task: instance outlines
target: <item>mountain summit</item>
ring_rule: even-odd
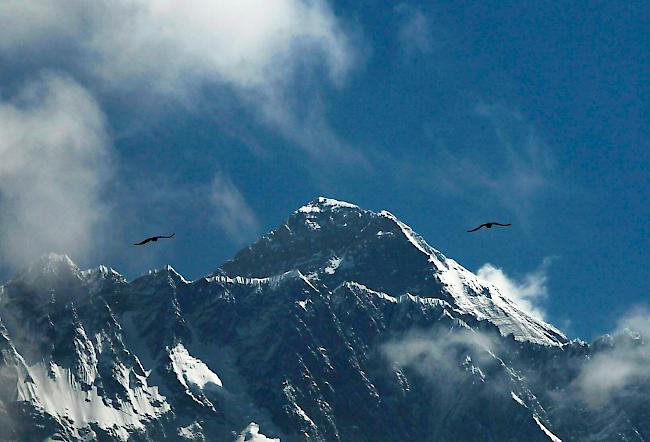
[[[243,440],[320,441],[470,441],[647,440],[650,436],[647,415],[650,386],[644,376],[616,391],[592,389],[594,376],[603,370],[599,363],[646,347],[644,339],[606,339],[593,346],[569,340],[554,327],[525,313],[498,290],[434,248],[388,211],[374,212],[323,196],[291,213],[286,222],[221,265],[213,274],[190,282],[170,266],[129,281],[109,267],[81,271],[67,256],[47,255],[0,286],[0,440],[117,440],[239,441]]]
[[[457,315],[470,315],[480,320],[487,320],[498,326],[504,335],[512,333],[516,339],[552,345],[557,345],[567,342],[566,337],[554,327],[524,312],[512,301],[499,292],[495,286],[481,279],[431,246],[408,226],[388,211],[375,212],[364,210],[353,204],[324,197],[320,197],[293,213],[285,223],[239,253],[231,260],[222,265],[217,273],[234,276],[263,277],[282,273],[294,269],[313,279],[321,281],[332,290],[346,281],[354,281],[374,290],[398,297],[408,295],[445,301]]]

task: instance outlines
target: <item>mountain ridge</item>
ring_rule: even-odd
[[[331,281],[331,289],[345,280],[357,281],[375,290],[400,295],[408,293],[424,297],[441,296],[461,309],[483,319],[494,320],[494,312],[498,310],[507,312],[506,317],[517,316],[520,320],[518,325],[509,324],[503,317],[496,319],[507,333],[512,332],[518,338],[536,340],[541,343],[556,344],[568,341],[565,335],[556,328],[523,312],[510,300],[501,294],[496,287],[478,277],[431,246],[408,226],[388,211],[373,212],[352,204],[321,196],[292,213],[287,221],[225,262],[215,273],[262,277],[298,268],[304,275],[313,275],[325,281]],[[389,253],[398,248],[413,248],[413,251],[406,250],[395,257],[381,258],[388,261],[383,272],[375,271],[370,280],[372,270],[367,267],[383,264],[375,260],[355,274],[346,274],[339,279],[334,274],[349,265],[363,266],[354,247],[360,245],[362,253],[373,253],[380,257],[390,246]],[[413,269],[420,271],[413,284],[397,285],[394,281],[406,281]],[[278,256],[291,256],[297,248],[297,255],[283,262]],[[330,250],[325,251],[321,243],[329,244]],[[401,262],[407,257],[410,261],[405,265]],[[335,260],[327,266],[324,261]],[[263,266],[261,260],[272,265]],[[392,240],[392,244],[382,245]]]
[[[585,363],[631,345],[616,339],[593,346],[568,339],[553,327],[528,316],[453,260],[444,256],[391,214],[366,211],[355,205],[321,197],[293,212],[287,222],[244,249],[209,275],[190,282],[168,265],[130,281],[106,265],[82,271],[66,256],[49,255],[0,287],[0,429],[0,440],[180,440],[234,441],[254,437],[286,441],[533,440],[645,440],[650,436],[644,404],[650,390],[648,383],[638,382],[620,394],[639,399],[622,403],[616,395],[602,411],[575,397]]]

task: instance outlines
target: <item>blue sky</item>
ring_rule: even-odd
[[[106,262],[131,278],[169,262],[189,279],[207,274],[256,237],[280,224],[292,211],[321,194],[353,202],[365,208],[392,211],[440,251],[495,282],[568,333],[588,339],[613,328],[618,317],[636,306],[647,304],[649,185],[648,101],[650,11],[640,2],[583,2],[540,4],[536,2],[340,2],[286,0],[231,2],[123,1],[73,2],[63,11],[55,0],[25,1],[0,4],[0,274],[6,279],[16,267],[49,250],[69,254],[83,268]],[[468,235],[465,229],[490,218],[514,223],[512,229]],[[129,244],[147,235],[174,231],[175,240],[136,250]]]

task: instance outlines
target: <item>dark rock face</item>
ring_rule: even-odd
[[[579,387],[586,364],[621,348],[648,352],[641,336],[616,337],[591,345],[567,340],[557,329],[524,313],[495,289],[437,251],[388,212],[376,213],[321,197],[292,214],[287,222],[222,265],[214,274],[190,283],[169,267],[129,282],[108,267],[81,271],[66,257],[49,255],[18,274],[0,288],[0,440],[199,440],[220,441],[280,439],[284,441],[396,441],[645,440],[650,438],[650,383],[642,377],[610,395],[607,402],[594,405],[584,398]]]

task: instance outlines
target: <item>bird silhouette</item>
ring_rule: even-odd
[[[500,226],[505,226],[503,227],[511,226],[511,224],[510,223],[506,224],[504,224],[496,222],[490,222],[482,224],[475,228],[470,230],[467,230],[467,232],[474,232],[482,228],[482,227],[491,228],[492,228],[493,225]]]
[[[138,243],[134,243],[134,245],[143,245],[149,242],[155,242],[159,239],[165,238],[166,239],[171,238],[176,234],[174,233],[170,234],[172,235],[166,236],[161,236],[163,235],[149,237]]]

